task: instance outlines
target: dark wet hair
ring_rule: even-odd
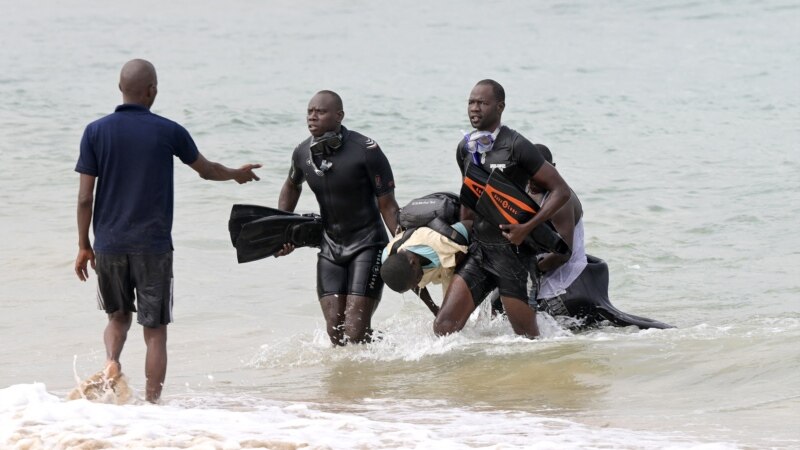
[[[338,111],[343,111],[343,102],[341,97],[336,92],[329,90],[322,90],[316,93],[319,94],[326,94],[331,96],[334,98],[335,106],[337,107]]]
[[[413,282],[414,273],[410,262],[406,256],[402,254],[396,253],[388,256],[381,266],[380,274],[383,280],[388,287],[394,291],[399,292],[405,292]]]
[[[491,85],[496,102],[505,102],[505,92],[503,87],[497,81],[490,79],[485,79],[480,81],[475,85]]]

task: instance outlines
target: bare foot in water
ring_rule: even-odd
[[[130,387],[128,387],[127,380],[121,371],[121,367],[119,363],[114,361],[109,361],[104,369],[91,376],[79,384],[68,396],[69,401],[83,398],[95,402],[122,404],[127,402],[131,395]]]
[[[121,363],[114,361],[109,361],[103,371],[104,375],[105,373],[106,378],[110,380],[119,378],[121,374]]]

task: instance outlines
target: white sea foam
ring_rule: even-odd
[[[351,346],[332,352],[330,342],[323,328],[317,327],[313,332],[293,335],[263,345],[259,353],[248,363],[253,366],[312,366],[327,361],[347,360],[360,361],[418,361],[424,358],[456,352],[480,349],[479,353],[493,354],[526,353],[534,350],[550,341],[574,336],[572,332],[568,331],[547,314],[537,314],[541,337],[537,340],[531,340],[514,334],[509,323],[503,316],[491,317],[488,312],[480,309],[475,311],[462,332],[438,338],[433,332],[431,316],[423,314],[395,315],[380,323],[376,342],[362,346]],[[606,332],[616,332],[612,329]]]
[[[592,428],[569,421],[513,411],[484,411],[450,407],[444,402],[425,401],[367,400],[350,411],[331,412],[323,405],[266,401],[250,402],[233,409],[229,403],[223,408],[215,407],[212,400],[203,407],[184,407],[178,403],[162,405],[139,404],[122,406],[92,403],[84,400],[65,401],[47,392],[44,384],[13,385],[0,391],[0,444],[14,448],[40,449],[77,447],[84,448],[214,448],[229,449],[252,448],[274,448],[349,449],[353,448],[488,449],[620,448],[682,448],[725,449],[737,447],[726,443],[703,444],[676,434],[664,435],[611,428]]]

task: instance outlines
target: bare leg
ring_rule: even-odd
[[[167,325],[162,325],[156,328],[143,327],[146,350],[145,370],[146,380],[146,400],[152,403],[157,403],[161,395],[167,367]]]
[[[132,313],[125,311],[119,310],[115,312],[108,314],[108,322],[104,332],[104,341],[107,359],[106,365],[107,370],[110,366],[116,366],[117,373],[121,369],[120,358],[132,321]]]
[[[347,298],[345,314],[344,331],[345,336],[348,342],[359,343],[365,342],[368,338],[367,334],[371,324],[371,318],[380,300],[377,300],[363,296],[349,295]]]
[[[320,298],[320,303],[326,322],[326,329],[332,344],[335,346],[345,345],[344,334],[345,310],[347,299],[347,295],[329,295]]]
[[[539,336],[538,325],[536,321],[536,310],[532,308],[528,305],[526,300],[519,299],[511,297],[501,296],[501,300],[505,311],[512,328],[516,334],[525,336],[532,339]]]
[[[476,309],[471,292],[466,283],[461,276],[455,275],[445,295],[441,308],[434,321],[433,326],[433,331],[437,336],[441,336],[457,332],[463,328],[471,313]]]

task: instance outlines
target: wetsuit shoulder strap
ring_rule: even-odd
[[[453,227],[439,217],[434,217],[426,226],[454,242],[459,245],[469,246],[469,240],[466,238]],[[388,254],[391,255],[396,254],[401,246],[407,241],[408,241],[417,229],[416,227],[404,230],[402,237],[393,243]]]
[[[426,226],[460,245],[470,245],[467,239],[453,227],[445,222],[444,220],[439,217],[434,217]]]

